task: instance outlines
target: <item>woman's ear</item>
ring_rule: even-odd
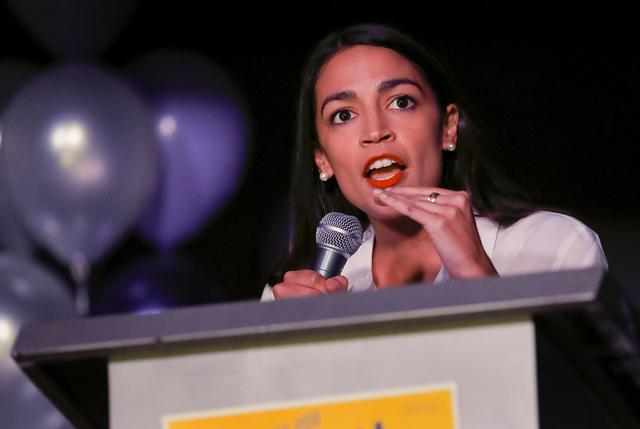
[[[330,163],[326,155],[322,149],[315,149],[314,156],[316,165],[318,168],[318,173],[324,172],[328,174],[328,178],[332,177],[334,173]]]
[[[454,104],[449,104],[446,109],[446,116],[443,127],[442,138],[442,149],[447,151],[451,151],[455,150],[457,142],[457,137],[459,118],[459,111],[458,107]]]

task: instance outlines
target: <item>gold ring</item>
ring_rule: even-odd
[[[432,192],[427,198],[428,201],[435,204],[438,196],[441,195],[437,192]]]

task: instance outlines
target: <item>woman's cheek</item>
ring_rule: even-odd
[[[358,208],[362,210],[364,209],[365,198],[366,192],[364,192],[362,187],[365,182],[359,183],[359,177],[352,172],[347,172],[343,170],[336,173],[336,179],[342,193],[349,202]]]

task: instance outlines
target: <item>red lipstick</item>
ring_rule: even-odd
[[[391,153],[384,153],[373,156],[365,162],[363,170],[363,175],[372,186],[382,189],[393,186],[399,182],[404,175],[403,170],[406,168],[403,160],[396,155]],[[390,177],[386,177],[383,179],[378,179],[371,177],[370,166],[377,161],[382,159],[389,159],[395,162],[394,169],[396,169]]]

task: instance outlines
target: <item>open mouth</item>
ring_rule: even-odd
[[[363,175],[372,186],[383,189],[397,184],[403,176],[406,168],[403,160],[396,155],[388,153],[383,153],[370,158],[366,161],[363,170]]]

